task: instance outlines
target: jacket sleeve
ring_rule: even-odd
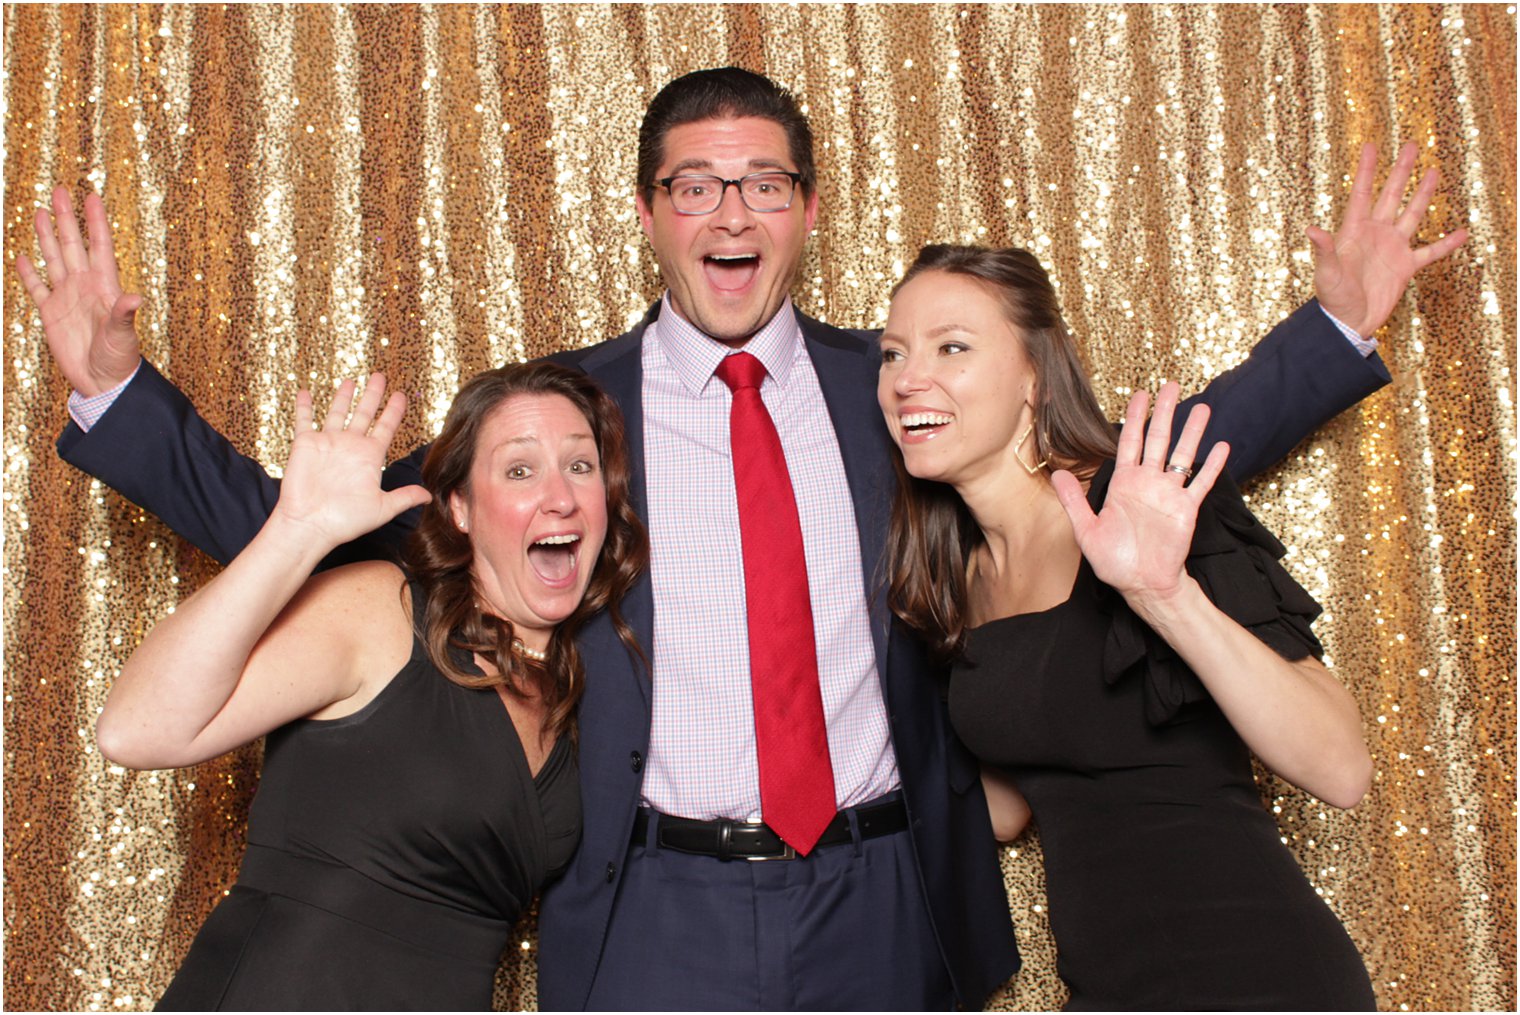
[[[187,397],[147,362],[88,434],[71,422],[56,443],[60,457],[160,518],[169,528],[221,563],[228,563],[257,533],[278,500],[279,484],[256,461],[239,453],[228,440],[201,418]],[[323,565],[393,556],[421,512],[411,511],[379,530],[336,550]],[[425,448],[387,468],[383,484],[388,489],[420,481],[420,467]]]
[[[1313,299],[1280,323],[1256,346],[1245,362],[1214,379],[1202,393],[1184,403],[1185,407],[1201,401],[1211,407],[1211,419],[1198,453],[1200,458],[1220,439],[1230,443],[1228,471],[1241,484],[1272,465],[1321,425],[1390,381],[1389,373],[1377,353],[1365,358],[1349,343]],[[1176,414],[1174,440],[1186,417],[1186,411]]]

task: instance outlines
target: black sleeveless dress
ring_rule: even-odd
[[[1367,973],[1345,930],[1312,888],[1286,847],[1254,784],[1249,752],[1193,672],[1082,561],[1069,600],[1049,610],[992,621],[968,633],[967,661],[951,674],[950,709],[956,731],[978,757],[1009,772],[1030,803],[1040,830],[1059,973],[1071,989],[1070,1010],[1158,1009],[1371,1010],[1374,1000]],[[1309,626],[1320,608],[1276,562],[1284,548],[1251,514],[1226,476],[1222,477],[1201,510],[1187,567],[1216,605],[1289,660],[1323,653]],[[1111,462],[1092,481],[1088,501],[1101,506],[1112,471]]]
[[[460,688],[437,671],[414,636],[411,659],[374,700],[352,715],[331,721],[297,720],[270,733],[248,828],[249,846],[236,884],[203,925],[184,963],[159,1004],[159,1010],[488,1010],[491,1005],[494,974],[515,921],[541,884],[567,864],[580,836],[580,796],[574,749],[562,737],[535,778],[498,692]],[[413,585],[414,613],[420,616],[421,596]]]

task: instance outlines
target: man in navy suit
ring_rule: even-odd
[[[623,609],[652,659],[652,673],[624,650],[603,617],[583,634],[588,686],[580,714],[584,838],[570,871],[542,897],[539,995],[543,1008],[872,1009],[976,1007],[1018,968],[1017,953],[977,769],[950,733],[933,674],[916,643],[889,618],[878,577],[892,484],[888,440],[874,397],[877,364],[872,335],[834,328],[800,314],[788,299],[801,253],[819,212],[811,133],[793,98],[766,77],[729,68],[692,73],[667,85],[652,102],[640,133],[637,208],[669,289],[638,328],[609,342],[553,357],[587,371],[618,400],[628,418],[635,504],[650,527],[653,563]],[[79,395],[70,402],[76,421],[59,441],[61,455],[156,513],[193,543],[225,562],[252,536],[274,502],[278,486],[205,424],[177,390],[138,358],[130,317],[139,301],[102,276],[50,292],[27,263],[21,273],[38,304],[92,300],[99,326],[74,328],[57,312],[48,328],[50,346]],[[750,694],[749,625],[728,418],[734,397],[715,373],[740,348],[765,366],[759,392],[777,433],[797,500],[837,815],[814,844],[795,846],[764,825]],[[1246,477],[1281,456],[1316,425],[1388,380],[1365,339],[1386,318],[1416,269],[1460,243],[1461,233],[1422,251],[1407,246],[1435,184],[1429,173],[1405,212],[1395,215],[1414,160],[1409,148],[1375,209],[1371,203],[1372,157],[1365,153],[1346,222],[1334,239],[1319,233],[1321,306],[1310,302],[1271,333],[1242,366],[1214,382],[1204,396],[1215,409],[1209,438],[1230,440],[1234,474]],[[61,249],[48,228],[44,256],[87,262],[66,194],[55,198]],[[388,487],[418,481],[421,451],[387,470]],[[403,518],[354,551],[367,554],[400,537],[411,520]],[[97,198],[85,208],[97,245],[107,229]]]

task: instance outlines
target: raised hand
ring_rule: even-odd
[[[60,186],[52,194],[53,215],[39,209],[35,221],[35,231],[51,285],[43,280],[30,258],[17,254],[17,273],[39,310],[49,348],[65,377],[82,395],[91,396],[111,389],[130,377],[141,359],[133,318],[143,299],[140,295],[122,293],[109,224],[101,198],[92,192],[85,197],[84,207],[90,242],[86,247],[68,191]]]
[[[355,381],[346,379],[339,387],[321,429],[313,429],[312,393],[304,389],[297,393],[295,435],[274,515],[312,533],[311,537],[332,548],[382,526],[403,512],[431,500],[425,487],[414,485],[385,492],[381,486],[381,472],[392,440],[405,410],[405,396],[393,393],[376,419],[385,389],[385,376],[373,373],[355,405]]]
[[[1128,404],[1118,446],[1114,471],[1102,510],[1094,515],[1078,480],[1064,469],[1053,474],[1051,482],[1072,524],[1079,547],[1100,580],[1116,589],[1134,604],[1135,597],[1169,597],[1184,584],[1185,566],[1199,507],[1225,465],[1229,446],[1217,442],[1195,476],[1187,483],[1210,412],[1205,404],[1194,407],[1170,457],[1167,450],[1180,389],[1174,381],[1162,386],[1148,431],[1145,424],[1148,394],[1137,391]]]
[[[1370,336],[1386,322],[1416,271],[1452,252],[1468,238],[1468,231],[1462,227],[1424,247],[1413,247],[1410,242],[1424,220],[1440,176],[1434,167],[1423,175],[1407,205],[1399,207],[1416,161],[1416,145],[1405,143],[1374,203],[1373,186],[1377,160],[1375,145],[1364,143],[1343,220],[1333,235],[1313,225],[1307,231],[1315,249],[1315,283],[1320,306],[1363,336]]]

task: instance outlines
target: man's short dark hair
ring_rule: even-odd
[[[670,130],[681,125],[712,119],[750,117],[770,120],[782,127],[788,139],[790,152],[806,194],[815,191],[816,176],[811,129],[793,94],[767,77],[735,66],[694,71],[667,83],[652,100],[640,127],[636,184],[647,199],[664,156],[664,139]]]

